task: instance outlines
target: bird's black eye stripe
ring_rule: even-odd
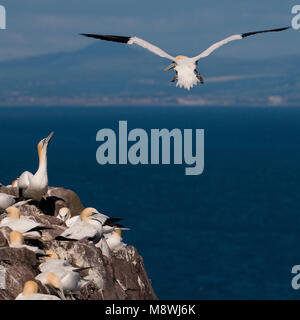
[[[97,222],[101,225],[102,225],[101,221],[97,220],[99,219],[94,218],[90,219],[93,220]]]

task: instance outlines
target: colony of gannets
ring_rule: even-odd
[[[68,261],[64,259],[60,259],[58,254],[52,250],[43,250],[43,231],[51,229],[51,227],[43,225],[36,221],[35,218],[24,214],[24,206],[28,203],[33,205],[42,201],[47,196],[48,190],[47,155],[48,144],[54,134],[52,132],[48,137],[42,140],[38,144],[39,167],[37,171],[34,175],[27,171],[5,188],[12,188],[19,191],[19,197],[9,195],[4,193],[0,193],[0,209],[2,213],[0,216],[0,229],[5,227],[11,230],[8,237],[8,244],[10,248],[24,248],[35,253],[40,263],[38,267],[40,272],[35,278],[25,283],[23,290],[16,298],[16,300],[57,300],[71,298],[90,282],[80,275],[80,271],[98,267],[93,265],[82,269],[73,265]],[[99,212],[96,208],[87,207],[77,216],[72,217],[70,208],[64,207],[59,210],[57,217],[65,224],[65,230],[51,240],[54,241],[75,241],[86,240],[92,245],[105,249],[103,255],[110,256],[110,252],[118,251],[126,246],[122,241],[121,234],[121,230],[130,230],[117,223],[122,219],[118,218],[112,218]],[[38,280],[49,294],[38,293]],[[31,241],[39,241],[39,246],[33,245]]]

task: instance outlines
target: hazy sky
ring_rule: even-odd
[[[282,27],[290,25],[292,17],[291,10],[292,6],[300,3],[300,1],[284,0],[186,0],[182,1],[174,0],[151,1],[139,0],[42,0],[0,0],[0,4],[5,6],[7,10],[7,30],[0,30],[1,42],[0,60],[52,52],[74,50],[92,43],[89,39],[85,39],[77,34],[84,32],[127,35],[136,35],[156,44],[172,54],[181,54],[192,55],[200,52],[212,43],[232,34],[276,27]],[[231,44],[219,50],[216,55],[235,57],[256,58],[279,55],[294,54],[300,54],[300,31],[286,31],[281,34],[271,34],[250,39],[245,42]]]

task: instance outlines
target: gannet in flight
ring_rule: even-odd
[[[38,286],[36,282],[34,281],[27,281],[24,286],[23,292],[18,295],[15,300],[62,300],[56,296],[38,293]]]
[[[197,70],[197,64],[199,60],[208,56],[214,51],[218,48],[232,41],[236,40],[240,40],[253,35],[261,33],[272,32],[277,32],[286,30],[292,28],[290,27],[283,28],[259,31],[240,34],[236,34],[214,44],[200,54],[194,57],[188,57],[181,55],[174,57],[170,55],[161,49],[144,40],[137,37],[120,36],[112,35],[85,34],[81,34],[81,35],[98,39],[103,40],[117,42],[131,45],[132,44],[136,44],[144,48],[161,57],[166,58],[174,62],[163,71],[167,71],[174,68],[176,72],[174,78],[170,81],[173,82],[177,81],[176,86],[183,87],[188,90],[199,82],[204,83],[203,78]]]
[[[36,222],[32,219],[25,217],[21,217],[19,209],[15,207],[10,207],[5,210],[8,215],[9,216],[0,221],[0,227],[4,227],[6,226],[15,231],[21,232],[25,238],[26,239],[40,239],[42,235],[41,230],[49,229],[49,227],[44,226]]]
[[[37,147],[38,151],[39,161],[39,167],[35,175],[27,171],[26,171],[19,177],[18,184],[20,195],[26,198],[30,198],[33,200],[40,201],[43,196],[47,193],[48,189],[47,161],[47,151],[48,145],[50,141],[54,134],[52,131],[49,136],[39,142]]]

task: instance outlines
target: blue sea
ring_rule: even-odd
[[[300,262],[300,108],[162,107],[140,107],[64,108],[51,107],[45,108],[0,108],[0,138],[1,144],[0,181],[7,185],[25,170],[36,171],[37,165],[36,143],[51,132],[56,131],[48,150],[48,172],[50,185],[73,189],[79,196],[85,206],[92,206],[113,217],[123,217],[125,225],[132,229],[124,234],[124,241],[135,246],[143,257],[146,268],[156,293],[160,299],[299,299],[300,292],[291,289],[292,267]],[[99,146],[95,134],[102,128],[118,129],[118,120],[128,120],[128,129],[141,128],[148,130],[152,128],[197,128],[205,130],[205,170],[201,176],[186,176],[182,165],[130,165],[100,166],[96,161],[96,151]]]

